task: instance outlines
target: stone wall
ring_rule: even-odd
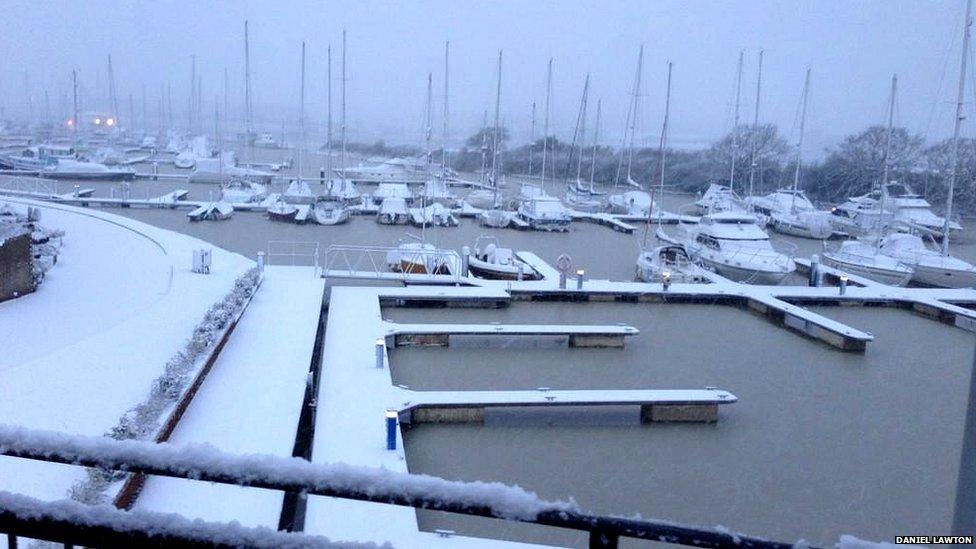
[[[0,302],[15,298],[34,291],[34,279],[32,271],[32,258],[31,235],[28,230],[5,238],[0,243]]]

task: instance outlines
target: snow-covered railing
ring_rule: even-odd
[[[416,248],[348,245],[331,245],[326,249],[323,273],[325,277],[338,276],[424,282],[439,282],[456,284],[460,282],[462,263],[460,256],[456,251],[423,247]]]
[[[708,529],[660,521],[600,516],[581,512],[575,502],[544,500],[524,489],[495,482],[471,482],[451,481],[431,476],[396,472],[386,469],[338,464],[314,464],[299,458],[264,455],[236,455],[224,453],[209,445],[178,445],[75,435],[0,425],[0,455],[82,466],[318,495],[525,522],[590,532],[590,547],[615,547],[620,536],[702,547],[722,547],[786,549],[793,545],[736,534],[725,529]],[[9,514],[11,504],[9,495],[0,494],[0,517]],[[0,520],[0,530],[17,533],[18,521],[11,524]],[[167,514],[164,520],[178,520]],[[83,509],[71,503],[72,509]],[[143,525],[152,532],[150,524]]]
[[[269,265],[310,266],[317,268],[319,267],[319,243],[311,241],[280,241],[274,240],[268,242],[267,259]]]

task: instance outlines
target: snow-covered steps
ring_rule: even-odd
[[[265,454],[287,457],[292,455],[320,315],[324,284],[308,267],[267,266],[263,283],[171,437],[172,443],[206,443],[232,454]],[[187,517],[223,521],[236,520],[247,526],[277,527],[282,508],[282,492],[161,477],[150,477],[134,507],[139,509],[180,513]]]
[[[534,253],[520,250],[515,252],[516,256],[528,265],[542,276],[544,280],[558,283],[559,277],[559,272],[544,260]]]
[[[623,347],[625,337],[638,335],[639,331],[636,327],[621,325],[539,325],[465,324],[394,324],[388,330],[386,336],[387,345],[396,347],[415,346],[438,346],[449,347],[454,342],[460,342],[464,345],[491,346],[490,340],[501,338],[510,341],[517,338],[544,339],[558,338],[570,347]]]
[[[737,402],[737,397],[729,392],[710,388],[701,390],[556,390],[541,389],[536,391],[427,391],[410,393],[412,400],[403,403],[398,409],[400,424],[437,423],[484,423],[486,410],[508,408],[555,408],[609,406],[640,406],[640,422],[716,422],[718,418],[718,406]]]

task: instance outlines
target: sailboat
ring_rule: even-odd
[[[627,215],[639,215],[643,216],[656,209],[650,194],[642,190],[640,185],[632,178],[633,157],[635,149],[634,141],[638,130],[637,124],[639,119],[642,78],[643,54],[643,44],[640,47],[632,92],[632,96],[625,124],[625,131],[622,141],[622,147],[627,144],[627,167],[625,184],[633,189],[621,193],[619,192],[610,194],[607,200],[611,213]],[[618,159],[617,173],[614,182],[614,189],[618,187],[623,161],[623,152]]]
[[[344,30],[343,38],[341,92],[341,145],[340,168],[338,172],[339,178],[335,177],[336,171],[333,166],[332,99],[332,67],[331,44],[328,48],[328,112],[327,135],[327,147],[328,177],[325,198],[342,202],[358,200],[361,195],[354,182],[346,176],[346,86],[346,43]]]
[[[862,276],[887,285],[900,286],[906,285],[913,275],[913,266],[902,261],[896,257],[881,253],[880,242],[887,227],[879,224],[875,229],[873,234],[865,235],[857,240],[841,242],[835,249],[826,249],[822,255],[822,260],[825,265]],[[889,171],[889,157],[893,124],[893,117],[897,88],[897,77],[893,75],[888,115],[887,134],[883,162],[882,186],[887,182]],[[883,201],[879,206],[880,211],[884,211]]]
[[[565,197],[567,205],[574,210],[584,212],[595,212],[603,209],[603,202],[592,196],[581,180],[582,172],[582,160],[585,140],[589,84],[589,74],[587,73],[581,98],[578,117],[574,139],[578,134],[580,143],[576,165],[576,177],[574,183],[567,186]]]

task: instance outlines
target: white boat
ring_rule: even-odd
[[[450,190],[444,180],[432,178],[425,183],[420,195],[425,204],[439,203],[447,207],[454,207],[457,203],[457,198]]]
[[[731,211],[742,211],[743,209],[740,201],[729,186],[712,183],[703,194],[694,204],[697,209],[697,214],[704,215],[712,212]]]
[[[929,248],[918,235],[903,233],[893,233],[881,238],[879,245],[879,252],[904,264],[912,266],[914,270],[911,279],[911,283],[927,286],[951,288],[976,288],[976,267],[965,261],[950,255],[944,255],[939,251]]]
[[[490,209],[496,207],[497,192],[489,189],[477,189],[472,191],[466,196],[465,200],[470,206],[481,209]]]
[[[263,201],[267,196],[267,189],[264,185],[242,179],[235,179],[223,185],[221,189],[221,200],[232,203],[254,203]]]
[[[102,147],[98,149],[91,155],[90,160],[96,163],[103,164],[107,166],[112,166],[122,164],[126,162],[126,156],[121,152],[111,147]]]
[[[422,159],[408,158],[394,158],[374,166],[360,166],[345,168],[343,172],[345,177],[356,183],[423,183],[427,181],[426,163]]]
[[[884,231],[894,219],[894,215],[889,211],[882,211],[879,204],[881,194],[878,189],[870,193],[857,197],[853,197],[831,209],[831,215],[829,219],[835,232],[847,234],[853,236],[863,236],[873,231]]]
[[[823,253],[821,259],[824,265],[873,280],[890,286],[905,286],[913,276],[913,267],[893,257],[880,253],[878,248],[874,243],[857,240],[848,240],[840,243],[832,249],[826,249]]]
[[[181,169],[190,169],[194,167],[196,163],[196,158],[193,152],[189,150],[185,150],[176,155],[174,162],[174,167]]]
[[[306,181],[299,179],[291,180],[282,194],[282,198],[289,203],[298,204],[312,204],[317,200]]]
[[[398,183],[382,183],[376,189],[372,196],[375,202],[381,203],[388,199],[393,198],[405,201],[411,200],[413,196],[406,184]]]
[[[692,260],[682,245],[664,245],[640,252],[636,261],[635,278],[639,281],[661,283],[666,277],[669,282],[676,283],[703,283],[709,281],[703,269]]]
[[[535,230],[554,231],[568,231],[572,218],[570,214],[557,198],[541,195],[522,202],[517,211],[518,218],[526,222]]]
[[[280,145],[275,139],[271,133],[262,133],[256,137],[253,142],[252,145],[257,148],[272,149],[276,149],[280,148]]]
[[[268,207],[267,212],[270,220],[281,221],[294,222],[296,216],[298,212],[298,207],[286,202],[279,197],[273,204]]]
[[[468,258],[468,264],[469,272],[476,277],[493,280],[539,280],[543,277],[529,265],[517,257],[512,249],[499,247],[496,238],[488,236],[480,236],[476,242],[473,252]]]
[[[233,155],[227,152],[219,157],[209,158],[203,158],[195,157],[193,169],[188,178],[188,183],[199,184],[225,184],[237,179],[244,179],[266,185],[270,184],[272,180],[271,174],[257,170],[236,166]]]
[[[767,217],[767,226],[781,233],[805,238],[824,239],[831,237],[836,232],[829,212],[821,211],[816,208],[803,191],[799,189],[784,188],[779,189],[768,195],[759,197],[749,197],[745,199],[746,204],[756,213]]]
[[[41,176],[52,179],[97,180],[122,180],[134,178],[135,171],[117,168],[110,168],[102,164],[68,159],[59,159],[56,164],[50,165],[41,170]]]
[[[456,255],[447,250],[440,250],[431,244],[420,242],[411,242],[401,244],[387,254],[387,267],[393,272],[413,274],[450,274],[455,262]]]
[[[351,201],[358,200],[361,195],[356,186],[351,180],[340,178],[331,178],[327,183],[325,196],[330,199],[342,201]]]
[[[774,249],[768,235],[758,224],[756,216],[742,212],[724,211],[703,215],[697,224],[679,224],[680,233],[676,240],[683,245],[691,258],[711,270],[734,281],[758,284],[778,284],[795,271],[796,266],[791,256]]]
[[[334,201],[320,201],[315,204],[313,215],[316,222],[321,225],[337,225],[349,221],[350,213],[343,203]]]
[[[646,217],[653,211],[657,211],[657,206],[652,199],[649,193],[637,190],[633,190],[618,194],[609,195],[608,202],[610,213],[622,215]]]
[[[586,192],[580,192],[575,186],[569,186],[565,195],[566,204],[572,209],[580,212],[593,213],[603,210],[605,205],[604,200],[595,195],[592,195]]]
[[[459,222],[450,209],[439,203],[434,203],[422,208],[411,208],[410,213],[413,225],[418,226],[428,225],[432,226],[451,227],[458,226]]]
[[[157,141],[156,137],[152,136],[144,136],[139,145],[141,149],[150,150],[157,148]]]
[[[478,216],[480,222],[482,226],[493,228],[506,228],[510,226],[515,213],[500,209],[489,209],[481,212]]]
[[[232,217],[234,210],[232,205],[226,202],[221,201],[207,204],[186,214],[190,221],[219,220],[226,220]]]
[[[914,192],[909,185],[893,181],[883,185],[881,190],[883,194],[885,209],[891,211],[894,215],[894,219],[910,226],[940,233],[944,230],[946,219],[932,212],[931,205],[920,195]],[[950,219],[949,224],[950,233],[961,230],[963,226]]]
[[[406,202],[403,198],[395,197],[388,197],[380,204],[377,216],[377,222],[381,224],[391,225],[402,224],[407,224],[410,220],[410,214]]]

